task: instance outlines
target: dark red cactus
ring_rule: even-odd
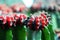
[[[30,29],[34,30],[38,30],[40,26],[40,21],[39,17],[34,17],[36,18],[31,17],[29,20],[28,25]]]
[[[46,17],[48,16],[44,13],[46,12],[42,12],[42,13],[39,18],[40,18],[40,20],[42,24],[42,28],[43,28],[48,25],[49,21],[49,17]]]
[[[45,26],[45,20],[43,19],[41,19],[42,26]]]
[[[36,30],[38,30],[40,26],[40,21],[39,17],[37,17],[35,18]]]
[[[14,16],[10,17],[12,22],[14,21],[14,17],[12,17]]]
[[[23,21],[27,18],[26,15],[22,14],[20,14],[19,19],[21,24],[23,24]]]
[[[12,12],[12,9],[6,6],[2,6],[0,10],[2,10],[2,14],[8,14]]]
[[[40,3],[35,3],[32,5],[33,9],[40,9],[41,5]]]
[[[25,5],[20,5],[19,10],[21,12],[26,8]]]
[[[48,17],[43,13],[42,12],[41,16],[46,19]]]
[[[11,24],[12,20],[11,17],[7,16],[6,18],[7,24],[8,22],[8,27],[11,27],[13,25]]]
[[[29,28],[33,30],[33,29],[36,30],[40,30],[38,29],[43,28],[48,25],[49,21],[47,15],[44,14],[46,13],[42,13],[39,17],[33,17],[35,18],[32,17],[30,18],[28,24]]]
[[[12,8],[13,12],[21,12],[26,8],[25,5],[21,4],[16,4],[18,5],[14,5],[10,8]]]
[[[14,14],[14,19],[17,20],[19,19],[19,16],[16,14]]]
[[[32,28],[32,24],[35,19],[32,17],[29,19],[28,26],[31,30]]]
[[[19,7],[16,5],[14,5],[10,8],[12,8],[13,12],[15,12],[19,11]]]

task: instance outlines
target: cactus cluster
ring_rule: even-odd
[[[52,25],[50,25],[50,19],[51,19],[50,15],[47,12],[44,12],[42,11],[42,12],[39,12],[39,15],[38,15],[38,12],[36,16],[35,13],[33,15],[30,15],[31,13],[29,14],[30,16],[27,15],[23,13],[23,10],[25,10],[26,7],[23,5],[18,6],[18,5],[15,5],[11,7],[8,7],[6,5],[2,5],[0,6],[0,25],[1,27],[0,27],[4,31],[6,37],[5,38],[6,40],[26,40],[25,37],[26,37],[26,33],[27,33],[27,40],[30,40],[31,39],[31,40],[33,40],[33,39],[31,39],[32,38],[32,33],[31,33],[31,35],[29,34],[30,32],[28,32],[28,33],[25,30],[29,31],[30,30],[32,32],[33,31],[33,32],[35,31],[39,33],[40,30],[42,32],[42,35],[41,38],[40,38],[41,40],[54,40],[54,33],[52,29]],[[35,10],[35,7],[33,11],[31,10],[29,10],[33,12]],[[23,27],[26,26],[26,29]],[[31,37],[30,39],[28,37]],[[14,36],[12,37],[12,35]],[[38,40],[37,38],[36,40]],[[38,6],[35,6],[38,7]],[[38,10],[39,10],[39,7]],[[30,29],[28,30],[28,29]],[[21,37],[21,36],[23,36]],[[40,7],[40,6],[39,6]],[[51,29],[51,30],[50,30]],[[10,33],[11,33],[11,34]],[[36,33],[37,34],[37,33]],[[29,34],[29,35],[28,34]],[[30,35],[30,36],[29,36]],[[10,37],[11,37],[11,38]],[[53,37],[53,38],[52,38]],[[2,40],[2,39],[1,39]]]

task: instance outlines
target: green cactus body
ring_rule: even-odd
[[[35,40],[41,40],[41,35],[42,37],[41,33],[42,34],[41,30],[37,30],[39,31],[36,31],[35,36]]]
[[[26,40],[26,32],[24,26],[19,26],[19,25],[15,27],[13,31],[13,37],[14,35],[13,40]]]
[[[54,32],[52,28],[52,25],[51,24],[47,24],[49,25],[47,26],[50,33],[51,39],[52,40],[54,40]]]
[[[48,12],[51,16],[52,27],[54,31],[57,27],[57,12],[56,11],[54,12]]]
[[[5,36],[4,38],[4,33],[5,35],[3,28],[2,30],[0,26],[0,40],[4,40]]]
[[[42,40],[51,40],[50,33],[47,27],[44,27],[44,29],[42,29]]]
[[[13,29],[8,29],[3,31],[5,31],[5,40],[12,40],[13,39],[12,30]]]
[[[35,32],[29,29],[27,29],[27,40],[33,40],[33,32]]]

